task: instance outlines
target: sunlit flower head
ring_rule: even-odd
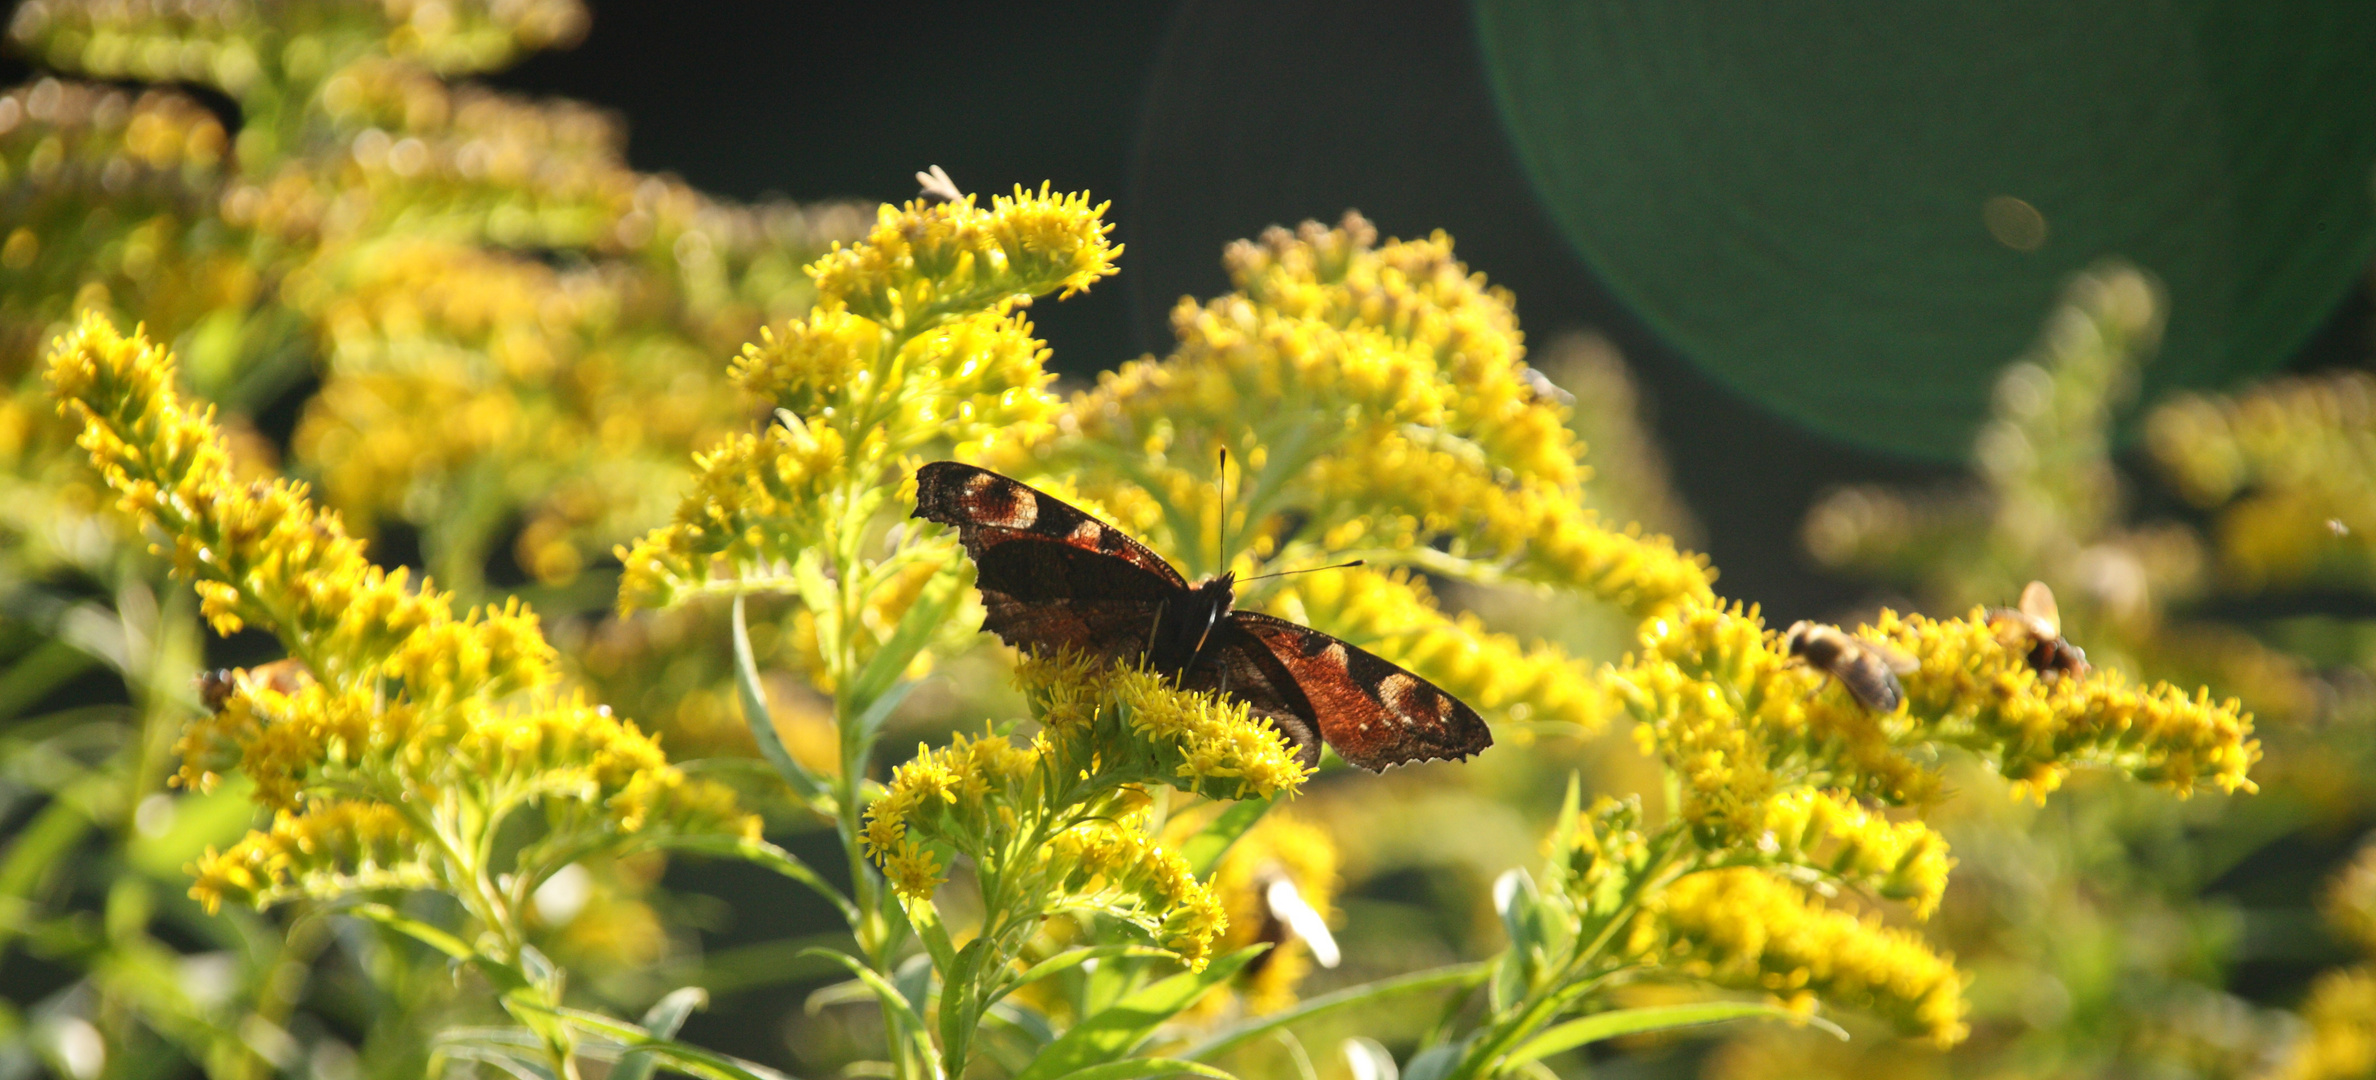
[[[1818,1000],[1873,1012],[1945,1047],[1965,1037],[1963,978],[1950,961],[1913,934],[1827,906],[1798,887],[1754,869],[1738,868],[1689,874],[1667,886],[1649,900],[1650,916],[1636,923],[1631,949],[1636,955],[1725,986],[1766,992],[1798,1009],[1811,1010]]]
[[[258,798],[278,813],[275,827],[200,866],[202,899],[235,896],[261,904],[293,896],[392,887],[384,872],[403,839],[463,826],[440,815],[494,823],[521,806],[541,805],[546,829],[589,850],[619,850],[684,834],[755,838],[759,820],[738,810],[728,789],[684,776],[648,736],[603,708],[552,690],[552,654],[531,611],[516,602],[455,615],[449,596],[372,566],[334,514],[317,510],[300,484],[234,482],[210,412],[181,405],[169,354],[92,316],[53,346],[48,373],[62,412],[83,422],[82,443],[132,518],[170,541],[176,570],[195,583],[205,615],[223,633],[251,624],[276,632],[308,677],[291,681],[237,676],[219,714],[190,726],[182,742],[182,782],[204,787],[233,767],[255,778]],[[441,876],[468,871],[431,861]]]

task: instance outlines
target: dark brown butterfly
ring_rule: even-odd
[[[1191,586],[1168,562],[1121,531],[1011,478],[958,462],[935,462],[919,469],[916,517],[957,527],[960,541],[978,568],[978,585],[988,613],[983,627],[1014,647],[1035,652],[1069,651],[1144,665],[1189,690],[1226,691],[1278,725],[1307,765],[1317,764],[1323,740],[1349,762],[1373,771],[1413,761],[1465,758],[1491,745],[1490,730],[1474,710],[1423,678],[1330,635],[1260,613],[1233,611],[1234,577],[1228,572]]]

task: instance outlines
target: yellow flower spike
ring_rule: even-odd
[[[2215,513],[2222,571],[2232,586],[2245,589],[2323,584],[2351,587],[2376,579],[2376,557],[2370,547],[2376,519],[2363,495],[2376,480],[2376,379],[2361,371],[2278,380],[2231,398],[2185,393],[2154,409],[2146,420],[2146,446],[2157,464],[2190,503]]]
[[[1088,822],[1057,834],[1048,845],[1047,863],[1056,870],[1052,884],[1058,891],[1049,910],[1093,909],[1141,927],[1192,970],[1203,970],[1228,919],[1212,888],[1196,880],[1185,861],[1127,823],[1103,820]]]
[[[1962,619],[1942,620],[1882,612],[1873,633],[1921,659],[1922,671],[1906,679],[1910,714],[1924,718],[1924,738],[1969,749],[1990,761],[2021,790],[2041,795],[2054,789],[2072,766],[2103,766],[2185,796],[2205,785],[2226,792],[2258,790],[2247,774],[2261,754],[2250,717],[2234,699],[2215,703],[2204,690],[2191,695],[2164,682],[2145,689],[2129,688],[2119,673],[2099,669],[2082,678],[2045,681],[1999,639],[1981,608]]]
[[[1152,672],[1116,668],[1110,677],[1114,700],[1126,716],[1129,731],[1146,742],[1159,770],[1169,766],[1169,783],[1216,798],[1267,798],[1299,790],[1308,774],[1285,737],[1266,720],[1252,719],[1245,702],[1182,691]]]
[[[225,852],[211,850],[189,868],[195,880],[190,894],[213,913],[227,900],[259,909],[295,897],[330,899],[372,890],[426,888],[438,883],[435,871],[420,856],[423,844],[400,812],[390,806],[338,800],[299,811],[280,810],[269,831],[253,832]]]
[[[1797,887],[1750,867],[1692,873],[1670,884],[1648,901],[1649,917],[1636,921],[1629,947],[1634,954],[1725,986],[1769,992],[1795,1008],[1810,1008],[1816,999],[1874,1012],[1946,1048],[1965,1038],[1963,983],[1950,958],[1935,952],[1916,935],[1827,907]]]
[[[1377,245],[1374,228],[1355,216],[1339,229],[1277,230],[1231,249],[1228,262],[1239,293],[1174,309],[1178,347],[1169,359],[1128,364],[1073,401],[1065,425],[1028,445],[1009,446],[987,462],[1012,474],[1074,476],[1085,492],[1118,510],[1152,500],[1156,508],[1116,522],[1202,573],[1222,568],[1211,560],[1216,451],[1226,447],[1243,469],[1232,505],[1232,543],[1290,566],[1349,556],[1478,580],[1512,579],[1582,589],[1644,613],[1710,595],[1705,563],[1661,538],[1605,528],[1581,508],[1585,475],[1561,405],[1533,391],[1509,300],[1453,259],[1445,237]]]
[[[449,596],[372,567],[334,514],[315,509],[299,484],[231,482],[228,457],[206,411],[186,410],[175,392],[172,359],[136,335],[128,340],[95,314],[53,345],[48,370],[63,413],[83,421],[82,444],[140,522],[172,538],[179,572],[197,579],[207,615],[220,626],[233,619],[275,631],[311,678],[290,692],[265,679],[240,679],[220,714],[192,725],[182,739],[182,782],[203,788],[232,766],[251,774],[260,800],[277,811],[275,827],[203,862],[195,895],[214,903],[229,895],[262,905],[300,895],[326,898],[357,890],[429,885],[431,872],[458,880],[486,868],[445,866],[424,870],[390,852],[423,850],[397,806],[430,816],[460,814],[441,828],[495,827],[518,804],[544,802],[548,828],[594,850],[621,850],[667,834],[756,837],[758,819],[738,811],[727,788],[683,776],[647,734],[578,698],[551,694],[553,655],[532,613],[516,602],[455,616]]]
[[[2246,772],[2259,756],[2249,716],[2233,701],[2216,703],[2163,684],[2144,691],[2127,688],[2116,673],[2097,671],[2084,678],[2047,681],[2029,668],[2023,653],[2006,648],[1980,608],[1961,620],[1935,620],[1886,612],[1865,633],[1918,659],[1921,668],[1903,679],[1907,704],[1899,714],[1877,717],[1810,669],[1789,662],[1753,610],[1694,608],[1645,624],[1641,652],[1605,675],[1614,694],[1646,725],[1645,744],[1670,758],[1707,802],[1694,820],[1721,820],[1730,831],[1758,826],[1744,808],[1762,803],[1755,771],[1782,768],[1788,781],[1831,787],[1897,804],[1926,802],[1938,788],[1937,772],[1909,755],[1926,746],[1958,746],[1994,764],[2021,792],[2043,796],[2074,766],[2106,767],[2182,794],[2207,785],[2225,791],[2254,790]]]
[[[988,210],[977,208],[974,198],[934,204],[919,200],[902,207],[882,206],[875,229],[858,243],[829,253],[807,268],[818,287],[821,307],[840,306],[863,318],[902,330],[917,331],[955,312],[1007,306],[1028,296],[1055,291],[1065,298],[1118,271],[1112,261],[1122,250],[1106,240],[1112,226],[1101,219],[1108,204],[1091,205],[1085,193],[1052,195],[1045,186],[1036,194],[1017,186],[1012,196],[995,196]]]
[[[1948,856],[1945,840],[1918,820],[1895,822],[1838,793],[1802,788],[1776,795],[1765,807],[1764,838],[1772,841],[1775,857],[1870,889],[1884,897],[1908,901],[1917,919],[1926,919],[1936,910],[1955,860]]]

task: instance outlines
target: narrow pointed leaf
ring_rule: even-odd
[[[1512,1051],[1505,1059],[1506,1065],[1518,1065],[1609,1038],[1711,1024],[1748,1017],[1758,1017],[1810,1024],[1846,1040],[1847,1032],[1820,1018],[1808,1017],[1772,1004],[1748,1002],[1703,1002],[1699,1003],[1617,1010],[1594,1014],[1555,1025]]]
[[[1246,1041],[1309,1018],[1401,994],[1451,987],[1472,987],[1490,974],[1490,962],[1475,962],[1417,972],[1395,978],[1355,986],[1303,1002],[1295,1008],[1269,1016],[1247,1020],[1212,1036],[1179,1056],[1187,1060],[1203,1060]]]
[[[1233,1074],[1202,1063],[1166,1058],[1141,1058],[1113,1062],[1084,1068],[1065,1075],[1058,1080],[1139,1080],[1145,1078],[1183,1076],[1191,1075],[1226,1080],[1236,1080]]]
[[[672,1039],[692,1012],[707,1005],[708,999],[707,991],[699,987],[683,987],[666,995],[645,1012],[641,1026],[655,1038]],[[660,1059],[656,1054],[640,1053],[624,1056],[609,1075],[609,1080],[650,1080]]]
[[[744,596],[736,595],[732,607],[732,630],[737,686],[747,724],[764,758],[787,783],[800,801],[811,808],[831,815],[832,797],[827,785],[790,755],[774,725],[759,676],[746,622]]]
[[[1084,1069],[1114,1063],[1132,1051],[1157,1027],[1204,996],[1211,988],[1224,982],[1268,946],[1255,945],[1216,959],[1203,972],[1183,972],[1140,989],[1108,1008],[1086,1018],[1050,1045],[1015,1080],[1055,1080],[1082,1075]]]

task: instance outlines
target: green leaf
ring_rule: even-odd
[[[1234,952],[1209,964],[1203,972],[1183,972],[1139,989],[1114,1005],[1083,1020],[1048,1047],[1014,1080],[1053,1080],[1084,1075],[1084,1070],[1115,1062],[1135,1049],[1154,1029],[1228,979],[1269,946],[1260,944]]]
[[[731,620],[737,687],[747,724],[763,756],[789,786],[799,800],[813,810],[831,817],[833,800],[828,786],[790,755],[774,725],[759,676],[746,622],[744,596],[734,597]]]
[[[1617,1010],[1594,1014],[1553,1026],[1512,1051],[1505,1059],[1505,1065],[1523,1064],[1587,1044],[1616,1037],[1712,1024],[1747,1017],[1758,1017],[1810,1024],[1846,1040],[1848,1033],[1824,1019],[1804,1016],[1782,1007],[1765,1003],[1719,1001]]]
[[[447,1057],[493,1065],[519,1080],[556,1080],[548,1066],[502,1048],[461,1045],[454,1045],[439,1048]]]
[[[963,560],[953,560],[927,584],[903,616],[893,633],[878,649],[848,689],[848,701],[873,703],[887,693],[911,662],[947,622],[964,595]],[[873,734],[867,725],[861,725],[862,738]]]
[[[848,923],[855,925],[861,916],[858,907],[811,867],[791,853],[767,841],[719,834],[696,834],[665,838],[660,845],[668,848],[746,860],[779,873],[809,887],[835,905]]]
[[[1230,805],[1210,823],[1180,846],[1180,853],[1199,879],[1206,877],[1231,846],[1261,819],[1271,806],[1271,800],[1244,800]]]
[[[827,949],[810,949],[800,954],[820,956],[841,965],[872,990],[885,1013],[887,1021],[905,1024],[915,1052],[924,1060],[933,1060],[936,1055],[930,1041],[929,1028],[901,990],[857,958]]]
[[[664,996],[647,1011],[642,1020],[642,1027],[655,1038],[672,1039],[690,1013],[707,1005],[708,999],[707,991],[699,987],[683,987]],[[649,1080],[659,1060],[656,1054],[644,1053],[624,1057],[609,1075],[609,1080]]]
[[[648,1055],[678,1071],[707,1080],[791,1080],[783,1074],[763,1065],[652,1034],[641,1026],[598,1013],[574,1008],[531,1005],[535,1010],[546,1013],[582,1030],[618,1043],[623,1068],[640,1056]]]
[[[1401,1071],[1401,1080],[1442,1080],[1459,1064],[1469,1045],[1467,1039],[1432,1047],[1414,1056]]]
[[[1305,1001],[1295,1008],[1269,1016],[1250,1019],[1214,1035],[1181,1055],[1184,1059],[1203,1060],[1246,1041],[1309,1018],[1402,994],[1448,987],[1471,988],[1490,974],[1490,962],[1474,962],[1423,971],[1352,987]]]
[[[457,960],[472,961],[480,958],[474,949],[457,937],[438,928],[403,915],[387,905],[367,901],[347,909],[349,913],[381,924],[415,939]],[[518,985],[525,986],[527,981],[524,974],[516,973]]]
[[[1086,1067],[1063,1075],[1059,1080],[1137,1080],[1143,1078],[1191,1075],[1215,1078],[1219,1080],[1237,1080],[1232,1074],[1208,1065],[1190,1061],[1166,1058],[1139,1058]]]
[[[1118,957],[1162,959],[1176,957],[1171,951],[1146,946],[1118,944],[1079,948],[1070,950],[1036,964],[1019,975],[1001,991],[1001,996],[1038,980],[1090,961]]]

